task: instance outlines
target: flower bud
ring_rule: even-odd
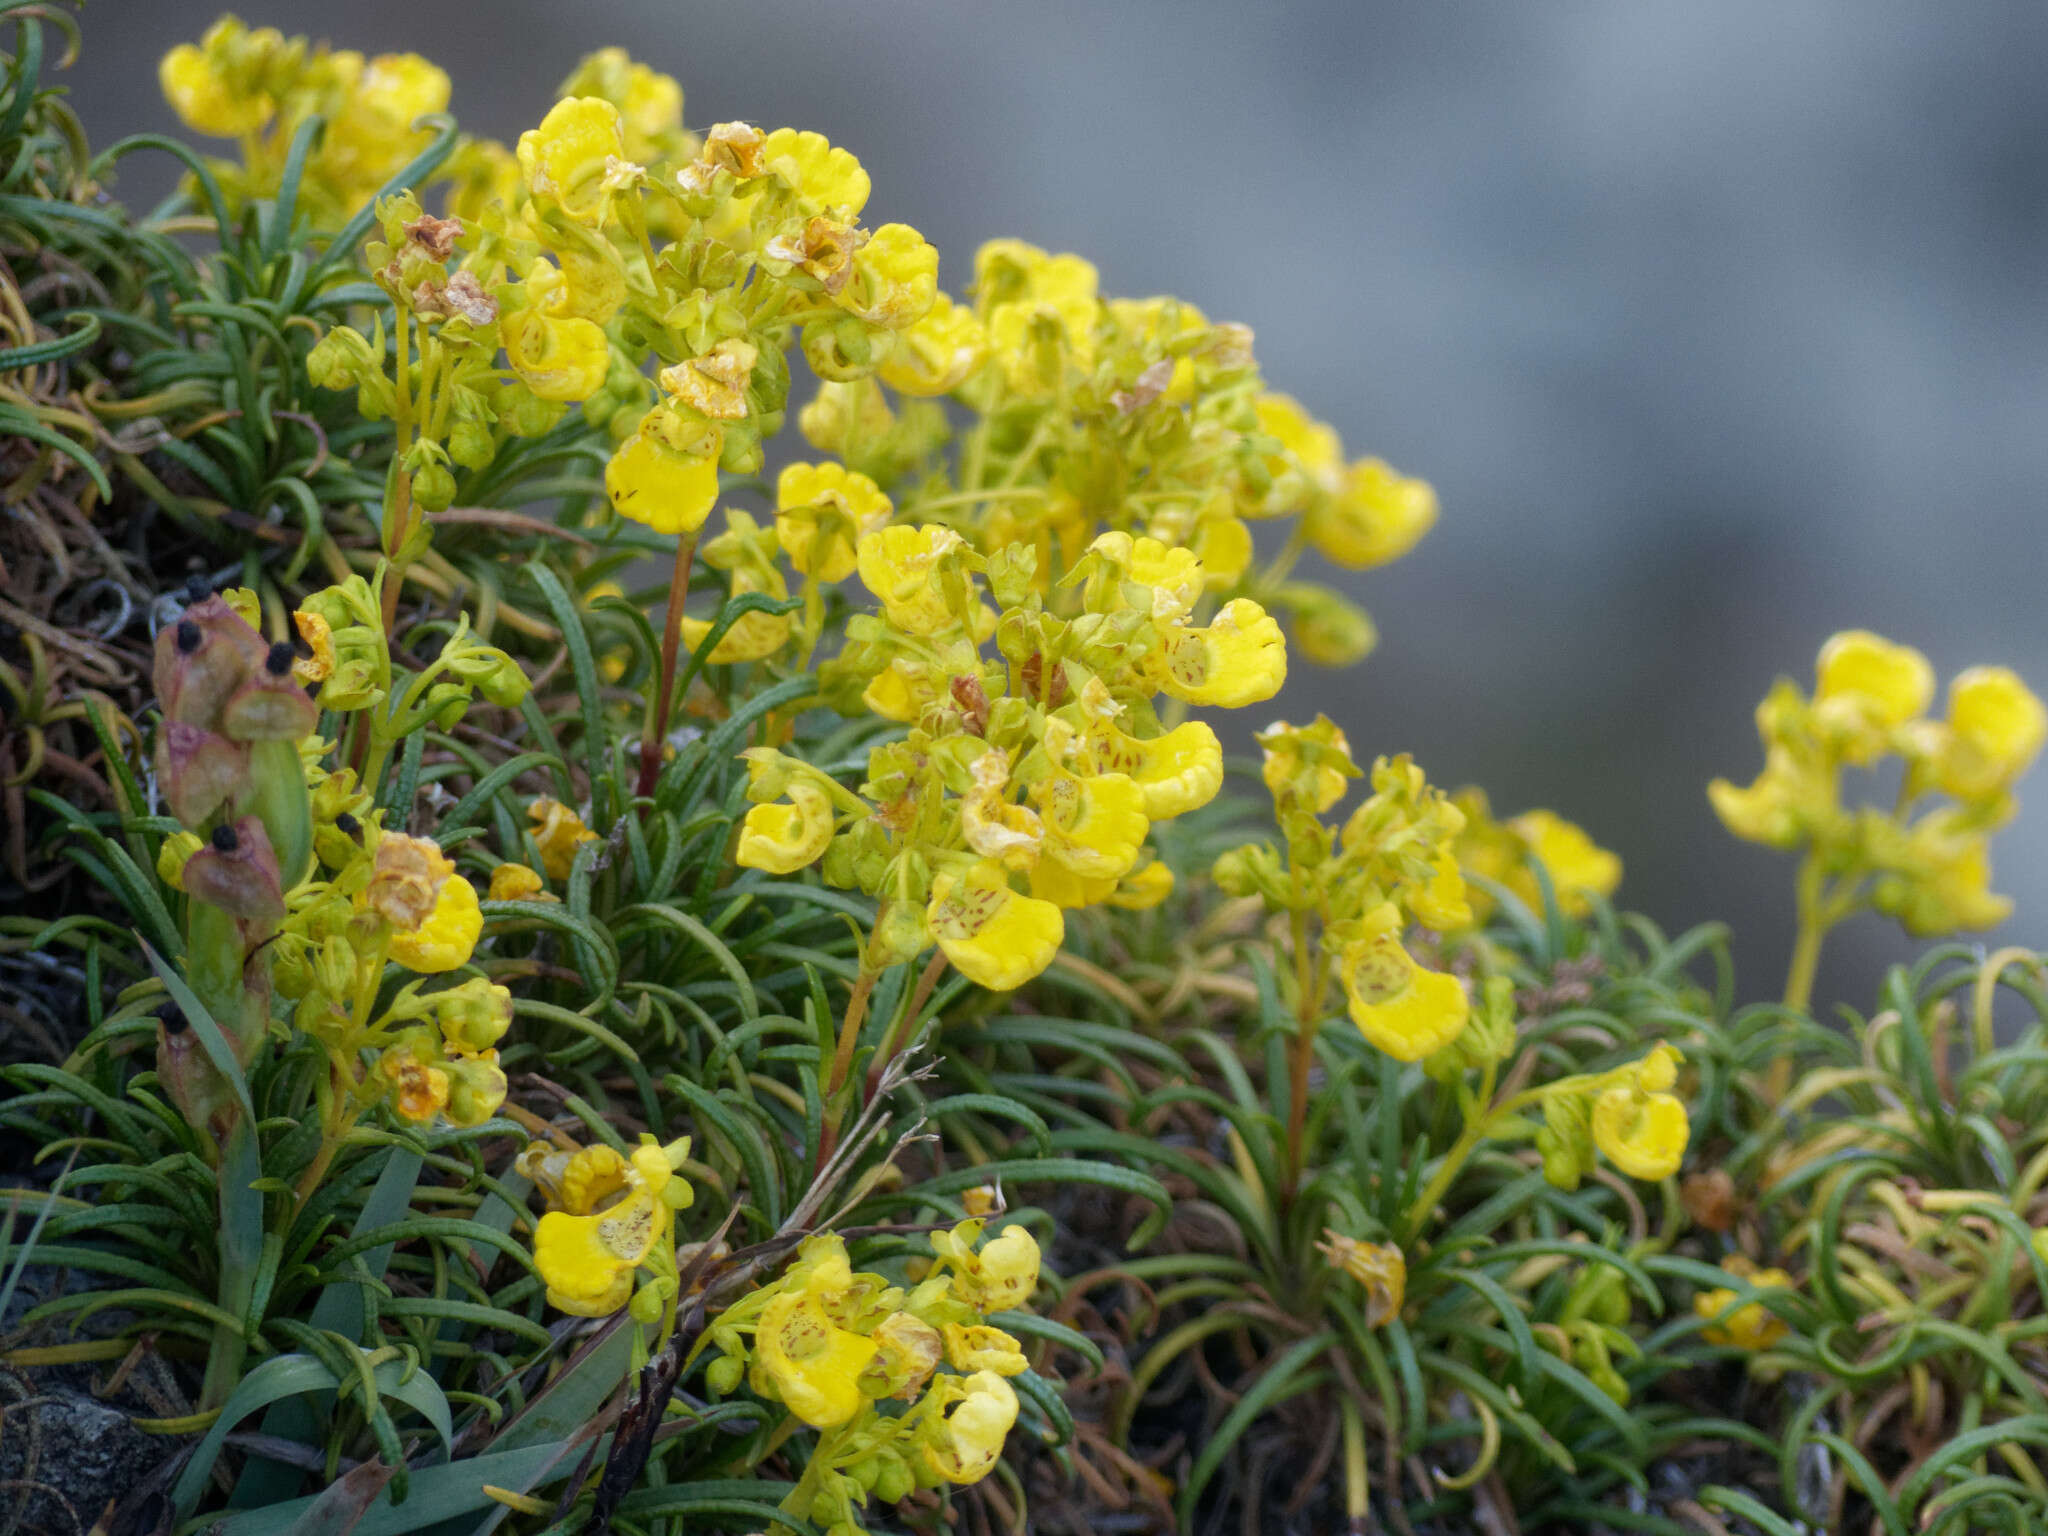
[[[494,1050],[475,1055],[458,1055],[443,1064],[449,1085],[445,1113],[450,1122],[459,1127],[474,1127],[490,1119],[504,1102],[507,1090],[507,1080]]]
[[[433,998],[444,1038],[451,1049],[480,1052],[493,1048],[509,1028],[513,1014],[512,997],[507,988],[477,977]]]
[[[412,494],[415,504],[429,512],[442,511],[452,504],[456,493],[455,478],[445,463],[436,460],[423,465],[412,477]]]

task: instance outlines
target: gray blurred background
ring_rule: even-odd
[[[1749,710],[1779,671],[1809,679],[1813,651],[1832,629],[1863,625],[1924,648],[1944,678],[1973,661],[2006,660],[2048,693],[2041,502],[2048,483],[2048,9],[2036,1],[1908,8],[1861,3],[1366,3],[945,3],[941,0],[723,4],[662,0],[247,0],[244,18],[372,52],[417,48],[450,70],[464,126],[509,140],[536,121],[580,53],[613,42],[682,79],[692,127],[730,118],[814,128],[858,152],[876,185],[869,218],[912,222],[942,250],[942,283],[960,289],[980,240],[1005,234],[1088,255],[1111,293],[1174,292],[1255,329],[1266,376],[1336,424],[1353,454],[1373,452],[1437,484],[1444,518],[1413,557],[1350,582],[1382,626],[1380,653],[1342,681],[1300,667],[1284,707],[1336,715],[1361,752],[1413,750],[1437,782],[1487,784],[1502,811],[1549,804],[1625,856],[1623,899],[1673,929],[1716,915],[1734,922],[1745,996],[1775,995],[1790,944],[1790,862],[1726,837],[1702,795],[1714,773],[1747,780],[1760,761]],[[155,90],[155,60],[217,14],[190,0],[90,0],[86,55],[69,80],[94,141],[174,125]],[[1997,884],[2021,903],[2009,938],[2048,937],[2048,803],[1997,842]],[[1833,940],[1816,1000],[1871,1004],[1874,961],[1911,952],[1894,928],[1865,917]],[[165,187],[137,159],[121,194],[141,205]]]

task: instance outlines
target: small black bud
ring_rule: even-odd
[[[351,814],[344,811],[337,815],[334,822],[335,828],[344,834],[353,837],[361,831],[361,825],[357,818]]]
[[[272,644],[266,654],[265,663],[266,670],[273,676],[284,676],[290,671],[293,661],[293,648],[289,642],[280,640]]]
[[[189,619],[181,619],[176,628],[176,644],[178,651],[184,654],[191,654],[199,648],[203,640],[203,632],[197,623]]]
[[[233,825],[222,822],[213,829],[210,839],[214,849],[223,854],[234,854],[239,848],[239,837]]]
[[[204,575],[195,573],[187,578],[183,590],[187,604],[194,604],[204,601],[212,592],[211,581]]]

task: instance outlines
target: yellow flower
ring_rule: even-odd
[[[1640,1063],[1610,1075],[1610,1085],[1600,1091],[1592,1107],[1591,1126],[1595,1144],[1621,1171],[1635,1178],[1657,1182],[1678,1170],[1689,1138],[1689,1123],[1683,1102],[1667,1091],[1674,1084],[1678,1054],[1669,1044],[1659,1044]]]
[[[1029,1301],[1037,1286],[1041,1260],[1040,1246],[1025,1227],[1012,1223],[975,1251],[985,1224],[977,1218],[958,1223],[951,1231],[934,1232],[929,1239],[936,1257],[953,1271],[953,1290],[961,1301],[983,1315],[1018,1309]]]
[[[2012,784],[2030,766],[2048,738],[2048,711],[2016,674],[2006,667],[1980,666],[1964,670],[1949,685],[1948,734],[1939,765],[1940,787],[1961,799],[1976,799]]]
[[[792,627],[791,615],[749,611],[731,625],[705,660],[714,664],[732,664],[760,660],[776,653],[787,643]],[[774,568],[760,569],[749,563],[737,566],[732,573],[730,597],[736,599],[749,593],[761,593],[778,600],[788,597],[787,588],[780,572]],[[701,648],[715,622],[684,617],[681,622],[681,637],[693,653]]]
[[[881,602],[890,624],[911,635],[930,636],[955,623],[940,571],[943,562],[965,550],[964,540],[955,531],[936,525],[896,525],[862,535],[857,542],[857,567],[861,580]]]
[[[619,109],[600,97],[582,96],[560,100],[550,109],[538,127],[522,134],[516,145],[517,158],[534,195],[554,199],[571,219],[594,227],[602,219],[609,192],[607,177],[626,155]]]
[[[1923,713],[1934,694],[1934,674],[1928,660],[1916,649],[1892,643],[1868,631],[1852,630],[1835,634],[1825,643],[1818,657],[1814,713],[1823,730],[1837,741],[1847,762],[1862,764],[1872,760],[1884,749],[1886,733]]]
[[[483,928],[480,905],[473,885],[462,875],[451,874],[442,882],[431,913],[416,930],[394,932],[389,952],[391,959],[413,971],[428,974],[446,972],[467,963]]]
[[[1960,930],[1980,930],[1996,926],[2012,914],[2012,899],[1990,891],[1989,833],[1956,834],[1939,814],[1932,817],[1907,840],[1907,870],[1881,876],[1873,891],[1873,905],[1896,918],[1915,936],[1927,937]]]
[[[563,292],[562,276],[544,260],[536,263],[523,284],[524,304],[505,313],[500,324],[501,341],[512,369],[535,396],[545,401],[578,401],[590,398],[603,386],[609,367],[609,345],[603,329],[591,320],[557,313],[557,299]]]
[[[909,328],[931,311],[936,301],[938,254],[917,230],[905,224],[891,223],[874,230],[867,242],[854,253],[852,280],[834,296],[836,304],[868,323],[898,332]]]
[[[1298,728],[1280,720],[1253,738],[1262,750],[1262,780],[1275,797],[1290,793],[1321,815],[1344,796],[1350,779],[1361,776],[1343,731],[1321,713],[1311,725]]]
[[[1353,1021],[1371,1044],[1401,1062],[1419,1061],[1451,1043],[1463,1031],[1469,1016],[1469,1001],[1462,983],[1452,975],[1419,967],[1401,944],[1399,914],[1393,903],[1382,903],[1362,918],[1359,933],[1340,953],[1340,972]]]
[[[1224,774],[1221,744],[1213,729],[1203,721],[1187,721],[1158,737],[1143,740],[1126,735],[1109,720],[1091,723],[1086,740],[1089,766],[1097,772],[1126,774],[1141,790],[1145,815],[1156,822],[1182,815],[1209,803],[1221,788]]]
[[[793,569],[826,582],[842,581],[856,569],[856,541],[887,526],[893,505],[872,479],[833,461],[819,464],[794,463],[784,468],[777,482],[776,536]]]
[[[1251,530],[1227,503],[1219,499],[1200,504],[1174,503],[1156,510],[1147,523],[1147,536],[1173,547],[1184,547],[1199,561],[1207,588],[1222,591],[1234,586],[1250,565],[1254,552]]]
[[[534,1144],[518,1157],[518,1170],[539,1186],[555,1208],[540,1218],[534,1233],[535,1262],[552,1305],[571,1315],[597,1317],[615,1312],[631,1298],[634,1271],[672,1237],[674,1211],[691,1205],[695,1193],[675,1172],[688,1155],[687,1137],[662,1147],[645,1135],[629,1158],[604,1145],[567,1152]]]
[[[852,152],[833,146],[819,133],[783,128],[772,131],[760,145],[759,160],[762,167],[795,193],[801,206],[811,212],[833,211],[848,221],[864,207],[871,189],[870,178]]]
[[[492,901],[547,900],[548,896],[540,875],[528,866],[513,862],[503,862],[492,870],[486,898]]]
[[[541,855],[543,867],[551,879],[566,880],[572,871],[578,849],[582,844],[599,840],[598,835],[589,828],[572,808],[552,797],[542,796],[531,802],[527,809],[528,818],[536,824],[531,834]]]
[[[311,651],[310,656],[297,659],[293,666],[293,675],[302,685],[309,686],[324,683],[333,672],[337,660],[329,621],[318,614],[302,611],[294,611],[293,621],[298,634]]]
[[[943,1328],[947,1363],[955,1370],[967,1373],[985,1370],[1006,1377],[1020,1374],[1030,1367],[1016,1338],[1001,1328],[982,1324],[963,1325],[949,1322]]]
[[[1078,875],[1112,880],[1132,869],[1149,829],[1142,789],[1124,774],[1108,773],[1083,778],[1061,770],[1033,786],[1032,794],[1041,811],[1046,831],[1045,852]]]
[[[637,430],[613,453],[605,472],[606,490],[617,513],[666,535],[694,534],[703,524],[716,501],[719,489],[717,456],[689,457],[668,446],[644,418]]]
[[[1034,898],[1052,903],[1063,909],[1072,910],[1109,902],[1116,895],[1121,883],[1117,877],[1099,878],[1080,875],[1059,860],[1039,859],[1029,870],[1030,893]]]
[[[1363,1242],[1327,1228],[1316,1246],[1333,1268],[1342,1270],[1365,1289],[1367,1298],[1366,1327],[1378,1327],[1398,1315],[1404,1301],[1406,1274],[1405,1256],[1397,1245]]]
[[[1449,846],[1440,848],[1433,862],[1433,873],[1424,885],[1408,893],[1409,906],[1418,922],[1440,933],[1454,932],[1470,925],[1474,917],[1469,893],[1457,858]]]
[[[1277,623],[1253,599],[1237,598],[1224,605],[1207,628],[1173,628],[1166,630],[1159,674],[1160,687],[1170,695],[1193,704],[1238,707],[1272,698],[1284,682],[1286,673],[1285,641]]]
[[[1750,786],[1739,786],[1725,779],[1714,779],[1708,786],[1709,801],[1726,827],[1738,838],[1781,849],[1794,848],[1801,839],[1802,825],[1798,810],[1798,770],[1783,749],[1774,747],[1767,754],[1766,767]]]
[[[1000,863],[982,858],[962,877],[946,871],[934,879],[926,915],[932,936],[947,959],[971,981],[992,991],[1010,991],[1039,975],[1053,961],[1064,936],[1064,920],[1057,904],[1014,892]]]
[[[921,397],[942,395],[958,387],[981,366],[989,351],[985,329],[970,308],[955,304],[949,296],[940,291],[923,317],[897,335],[878,372],[883,383],[904,394]]]
[[[819,786],[802,778],[793,778],[786,788],[788,803],[779,801],[751,806],[745,817],[735,856],[738,865],[781,875],[804,868],[822,855],[834,835],[835,819],[831,799]]]
[[[880,717],[898,723],[912,723],[920,717],[925,709],[939,698],[939,691],[928,669],[903,657],[896,657],[868,683],[861,696],[863,705]]]
[[[1788,1333],[1787,1324],[1758,1300],[1735,1306],[1740,1293],[1731,1288],[1715,1288],[1696,1295],[1693,1304],[1696,1316],[1718,1320],[1702,1330],[1702,1337],[1709,1343],[1755,1353],[1770,1348]],[[1793,1289],[1796,1281],[1783,1269],[1758,1267],[1740,1255],[1723,1260],[1720,1267],[1758,1289]]]
[[[415,1124],[429,1124],[445,1109],[449,1101],[450,1083],[448,1073],[432,1061],[423,1060],[409,1041],[389,1047],[380,1057],[379,1070],[388,1083],[392,1106],[402,1118]]]
[[[1617,855],[1596,845],[1581,828],[1547,810],[1534,809],[1512,819],[1509,825],[1527,844],[1530,857],[1542,862],[1551,880],[1560,910],[1570,916],[1581,916],[1592,906],[1589,897],[1609,897],[1618,886],[1623,870]],[[1541,911],[1541,893],[1536,879],[1524,866],[1510,874],[1507,883],[1534,911]]]
[[[1095,353],[1094,331],[1098,306],[1096,268],[1082,258],[1070,254],[1050,255],[1021,241],[988,241],[976,255],[976,303],[984,311],[991,352],[1001,360],[1013,389],[1029,394],[1051,385],[1041,365],[1041,342],[1053,342],[1068,363],[1085,370],[1093,366]]]
[[[394,928],[406,931],[417,930],[434,913],[443,884],[453,875],[454,867],[433,840],[389,832],[380,837],[375,845],[371,878],[356,899],[357,908],[371,910]]]
[[[164,838],[155,866],[160,879],[173,890],[183,891],[183,873],[186,862],[203,846],[203,841],[195,832],[181,831]]]
[[[344,94],[342,107],[329,130],[327,153],[352,151],[361,158],[361,180],[366,183],[380,181],[410,149],[427,137],[413,126],[419,118],[447,110],[452,89],[447,73],[416,53],[380,55],[370,60],[353,87]]]
[[[259,130],[274,112],[274,103],[267,93],[238,93],[201,47],[183,43],[170,50],[159,63],[159,80],[163,95],[184,124],[195,131],[217,137],[236,137]]]
[[[1040,817],[1028,808],[1007,801],[1010,767],[1007,753],[991,747],[974,760],[970,769],[973,783],[969,792],[962,796],[960,811],[963,836],[969,848],[983,857],[996,860],[1009,868],[1030,870],[1038,864],[1046,833]]]
[[[977,1482],[993,1468],[1017,1416],[1018,1399],[1006,1379],[991,1371],[978,1371],[969,1376],[941,1378],[929,1400],[939,1405],[924,1452],[929,1465],[943,1480],[961,1485]]]
[[[1276,481],[1290,469],[1298,470],[1312,486],[1331,491],[1338,489],[1342,468],[1342,448],[1339,436],[1332,428],[1311,416],[1294,398],[1280,393],[1266,393],[1255,400],[1255,412],[1260,431],[1278,440],[1285,456],[1267,460]],[[1283,503],[1269,503],[1264,510],[1270,513],[1291,510]]]
[[[1120,878],[1112,891],[1102,898],[1104,904],[1124,910],[1149,910],[1163,903],[1172,892],[1175,882],[1171,868],[1156,859]]]
[[[1331,561],[1351,569],[1364,569],[1387,563],[1407,553],[1433,527],[1438,511],[1436,492],[1424,481],[1400,476],[1379,459],[1367,459],[1350,466],[1336,494],[1310,508],[1303,525],[1310,542]]]
[[[864,1402],[858,1381],[880,1348],[873,1340],[841,1327],[827,1309],[814,1281],[801,1289],[781,1292],[770,1301],[758,1325],[755,1343],[756,1360],[780,1400],[801,1420],[815,1428],[830,1428],[850,1420]]]

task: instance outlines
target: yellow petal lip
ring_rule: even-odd
[[[1958,674],[1949,687],[1948,719],[1951,744],[1941,764],[1942,787],[1959,798],[1974,798],[2010,784],[2029,768],[2048,739],[2048,710],[2016,674],[2006,667],[1977,666]]]
[[[782,1293],[769,1302],[756,1332],[757,1360],[790,1411],[813,1428],[829,1428],[848,1421],[864,1402],[857,1383],[880,1348],[874,1341],[837,1325],[808,1288]]]
[[[615,452],[606,467],[605,480],[610,502],[619,515],[669,535],[694,534],[701,528],[717,500],[719,485],[717,458],[684,456],[660,440],[644,422]]]
[[[1678,1171],[1689,1139],[1689,1124],[1683,1103],[1668,1093],[1656,1092],[1645,1094],[1623,1085],[1604,1089],[1593,1105],[1592,1128],[1597,1147],[1626,1175],[1648,1181],[1659,1181]]]
[[[1042,782],[1034,791],[1046,825],[1045,852],[1079,875],[1101,879],[1117,879],[1132,868],[1151,825],[1144,811],[1144,793],[1134,780],[1120,773],[1099,774],[1083,778],[1064,772]]]
[[[482,930],[481,908],[474,886],[462,875],[449,875],[442,884],[429,917],[415,932],[395,931],[390,943],[390,957],[406,968],[426,975],[454,970],[468,961]]]
[[[1311,508],[1303,523],[1310,542],[1332,562],[1351,569],[1368,569],[1406,555],[1433,526],[1439,514],[1436,493],[1425,481],[1401,476],[1378,459],[1365,459],[1346,470],[1335,495]]]
[[[857,542],[856,563],[861,580],[881,602],[890,624],[911,634],[928,637],[956,623],[938,574],[941,562],[966,546],[958,532],[938,525],[896,525],[863,534]]]
[[[1158,737],[1143,740],[1132,737],[1106,722],[1090,734],[1091,761],[1097,770],[1128,775],[1140,787],[1145,815],[1156,822],[1185,814],[1209,803],[1221,789],[1225,772],[1220,741],[1208,723],[1190,720]]]
[[[807,866],[823,854],[835,832],[835,816],[830,798],[819,786],[799,779],[788,785],[788,800],[751,806],[744,821],[735,859],[741,866],[778,874],[792,873]]]
[[[984,858],[963,877],[946,871],[934,881],[926,916],[934,940],[951,963],[974,983],[993,991],[1012,990],[1042,973],[1057,953],[1065,932],[1061,908],[1052,902],[1014,893],[1000,864]]]
[[[1469,998],[1457,977],[1417,966],[1400,941],[1398,911],[1390,904],[1382,904],[1362,920],[1362,934],[1343,949],[1339,966],[1352,1020],[1370,1044],[1403,1062],[1420,1061],[1454,1041],[1469,1020]]]
[[[1817,662],[1816,702],[1850,698],[1869,711],[1874,724],[1884,727],[1898,726],[1924,712],[1934,693],[1934,673],[1926,657],[1914,648],[1893,643],[1866,630],[1850,630],[1833,635],[1823,646]]]
[[[1193,704],[1235,708],[1269,699],[1278,692],[1286,677],[1285,639],[1276,621],[1254,600],[1239,597],[1226,604],[1207,628],[1169,630],[1159,680],[1164,692]]]

